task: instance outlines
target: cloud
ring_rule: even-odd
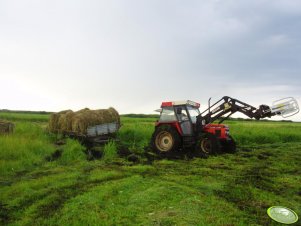
[[[67,108],[79,109],[83,107],[100,108],[114,105],[123,113],[134,112],[142,112],[149,113],[158,107],[163,100],[182,99],[192,99],[206,103],[210,96],[217,99],[225,95],[229,95],[257,104],[257,100],[267,101],[284,96],[295,96],[300,99],[301,46],[300,42],[301,20],[301,1],[245,1],[239,2],[231,0],[223,1],[150,1],[133,0],[125,2],[120,0],[104,1],[57,1],[41,2],[33,1],[0,1],[0,80],[6,79],[24,84],[22,94],[31,93],[27,103],[29,108],[43,110],[59,110]],[[3,108],[26,106],[26,101],[19,103],[15,98],[10,102],[1,102]],[[50,101],[39,101],[41,95]],[[0,95],[5,95],[4,90],[0,91]],[[48,104],[54,101],[57,105]]]

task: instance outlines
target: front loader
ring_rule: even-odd
[[[267,105],[261,105],[257,108],[236,99],[225,96],[211,106],[209,98],[209,107],[201,113],[199,110],[200,104],[192,101],[182,101],[162,102],[160,111],[160,118],[155,125],[155,130],[151,139],[151,145],[154,151],[162,155],[169,154],[187,149],[193,149],[205,156],[223,151],[234,152],[236,148],[235,142],[230,134],[228,126],[221,123],[235,113],[240,112],[247,116],[258,120],[264,118],[269,118],[276,115],[280,115],[285,118],[296,114],[300,111],[297,101],[291,97],[282,99],[275,101],[271,107]],[[218,123],[214,122],[220,120]]]

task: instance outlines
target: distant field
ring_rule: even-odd
[[[16,113],[0,112],[0,119],[10,120],[13,121],[19,121],[36,122],[47,122],[49,118],[49,114],[45,114],[29,113]]]
[[[238,143],[238,152],[234,154],[224,154],[210,157],[206,159],[188,157],[180,160],[155,160],[151,162],[143,156],[144,147],[148,145],[154,126],[155,118],[144,118],[122,117],[122,127],[118,135],[119,142],[111,142],[102,149],[105,153],[102,158],[89,161],[85,148],[77,141],[68,138],[65,145],[55,145],[56,137],[47,133],[47,122],[49,115],[10,113],[0,112],[0,119],[12,120],[17,125],[14,134],[7,136],[0,136],[0,225],[213,225],[279,225],[268,218],[265,211],[269,206],[282,205],[294,209],[301,217],[301,131],[301,123],[281,122],[227,121],[232,135]],[[124,147],[141,156],[136,164],[124,158],[119,157],[115,152]]]

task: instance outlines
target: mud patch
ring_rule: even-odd
[[[117,154],[121,157],[127,158],[128,156],[132,154],[133,153],[129,150],[130,149],[124,146],[123,146],[119,147],[119,148],[117,152]]]
[[[220,164],[216,164],[208,166],[208,168],[213,169],[222,169],[229,170],[232,168],[222,163]]]
[[[66,140],[62,139],[61,140],[57,140],[55,143],[55,145],[60,146],[65,145],[66,144]]]
[[[85,151],[85,152],[87,156],[87,160],[89,161],[99,159],[103,156],[103,147],[94,147],[90,148],[87,148]]]
[[[251,158],[253,155],[252,154],[244,153],[240,155],[244,158]]]
[[[119,176],[114,176],[107,178],[96,180],[90,181],[86,181],[87,176],[84,176],[80,177],[76,183],[71,185],[55,189],[50,189],[49,193],[47,194],[51,194],[44,198],[48,200],[47,204],[43,204],[39,205],[35,214],[36,219],[37,218],[43,218],[43,219],[52,217],[55,214],[61,210],[61,209],[68,200],[77,196],[102,183],[104,183],[123,179],[127,177],[126,175],[117,175]]]
[[[260,225],[268,225],[269,221],[268,217],[261,217],[266,215],[266,210],[269,206],[269,203],[257,199],[253,188],[255,188],[267,191],[275,192],[275,186],[272,179],[267,167],[264,165],[256,165],[242,172],[242,174],[238,176],[228,183],[224,187],[222,191],[216,191],[217,195],[225,200],[234,204],[241,210],[249,213],[250,219]]]
[[[253,150],[249,148],[241,148],[240,151],[245,152],[252,152]]]
[[[268,159],[268,156],[261,154],[260,154],[256,157],[260,160],[264,160]]]
[[[0,223],[1,225],[5,225],[8,224],[11,218],[10,215],[11,211],[8,206],[9,205],[2,203],[0,200]]]
[[[267,167],[265,166],[267,165],[257,165],[245,171],[242,176],[236,179],[235,182],[239,184],[249,185],[260,189],[270,191],[274,191],[275,186],[273,181],[272,178],[272,174],[269,172]]]
[[[63,150],[61,149],[57,149],[56,151],[55,149],[55,153],[54,151],[50,156],[46,156],[46,161],[50,161],[48,162],[54,161],[61,157]]]
[[[129,161],[135,163],[139,163],[140,161],[140,157],[139,156],[135,154],[132,154],[128,156],[127,159]]]

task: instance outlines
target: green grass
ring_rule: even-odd
[[[133,151],[134,152],[140,153],[142,152],[144,147],[148,145],[152,134],[154,130],[154,121],[157,119],[149,118],[143,118],[135,119],[124,117],[122,117],[122,123],[123,125],[120,130],[118,136],[122,144],[123,145],[129,147],[129,149]]]
[[[49,116],[49,114],[45,114],[29,113],[16,113],[4,112],[0,112],[0,119],[10,120],[15,121],[35,122],[48,122]]]
[[[20,114],[13,120],[16,124],[16,131],[8,136],[0,136],[0,225],[215,225],[280,225],[270,219],[266,213],[267,208],[274,205],[282,205],[291,208],[301,215],[301,170],[300,166],[301,158],[300,152],[301,148],[300,123],[279,122],[243,122],[229,121],[231,133],[238,143],[239,149],[237,153],[212,156],[207,159],[196,158],[183,160],[157,160],[150,164],[134,164],[118,157],[116,152],[120,146],[125,146],[137,153],[142,153],[144,146],[148,144],[154,128],[155,119],[122,117],[123,125],[118,135],[119,142],[110,142],[104,148],[104,158],[88,162],[83,146],[76,141],[68,139],[65,145],[54,145],[55,138],[46,132],[46,123],[42,121],[28,120]],[[59,152],[61,156],[53,157],[53,153]]]
[[[13,175],[17,172],[28,170],[32,168],[41,164],[46,156],[53,152],[53,148],[50,142],[51,138],[47,135],[39,125],[31,123],[25,122],[17,122],[15,132],[13,135],[3,136],[0,137],[0,146],[1,150],[0,155],[0,176]]]
[[[242,145],[255,143],[256,144],[267,144],[278,143],[293,142],[297,142],[301,141],[301,123],[291,122],[266,122],[256,121],[250,122],[246,121],[238,122],[230,121],[225,123],[230,126],[230,132],[237,142]]]
[[[110,141],[106,144],[105,144],[103,156],[103,158],[105,161],[109,162],[113,160],[117,157],[117,147],[115,141]]]
[[[67,139],[66,145],[64,145],[61,156],[58,160],[59,163],[64,164],[69,164],[70,162],[85,161],[86,159],[86,154],[84,153],[85,149],[78,141],[70,139]]]

